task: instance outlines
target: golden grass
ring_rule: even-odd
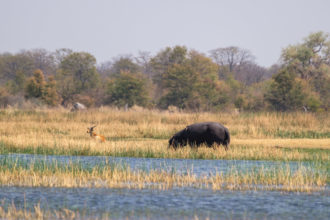
[[[282,138],[284,139],[278,138],[270,138],[266,139],[234,139],[231,144],[238,145],[243,145],[251,147],[254,146],[260,146],[268,148],[295,148],[314,149],[330,149],[330,139],[326,138],[322,139],[310,139],[302,138],[294,139]]]
[[[44,139],[40,141],[36,139],[29,140],[18,138],[14,140],[7,140],[3,137],[4,145],[12,147],[12,152],[25,153],[79,155],[98,155],[140,157],[162,158],[205,159],[238,159],[261,160],[305,161],[314,160],[326,162],[330,160],[329,152],[319,152],[313,153],[300,151],[301,147],[295,143],[303,140],[288,141],[275,139],[259,140],[234,140],[227,152],[222,147],[214,148],[201,147],[196,149],[187,147],[176,149],[168,149],[166,140],[136,140],[128,141],[122,140],[110,141],[104,144],[92,140],[78,141],[69,141],[65,142],[58,140],[52,140],[48,142]],[[323,148],[328,149],[326,144],[328,140],[314,140],[309,148]],[[236,144],[236,141],[241,143],[243,144]],[[288,151],[287,148],[293,148]]]
[[[72,138],[86,136],[84,130],[92,124],[98,124],[97,131],[103,134],[109,138],[114,137],[163,137],[162,135],[170,135],[175,131],[183,129],[188,124],[204,121],[216,121],[221,123],[228,127],[232,134],[238,139],[247,138],[265,138],[274,137],[279,131],[296,132],[296,133],[312,131],[329,134],[330,130],[330,119],[327,114],[318,115],[310,113],[271,113],[240,115],[235,115],[223,113],[179,113],[171,114],[167,112],[151,111],[136,112],[132,111],[125,112],[112,109],[102,108],[84,112],[73,113],[57,110],[39,110],[27,112],[16,110],[2,110],[0,117],[3,131],[8,129],[7,134],[12,129],[16,130],[16,133],[20,133],[25,130],[30,131],[34,128],[32,133],[40,131],[44,132],[46,127],[48,133],[53,135],[58,133],[64,136],[70,135]]]
[[[327,113],[318,115],[310,113],[267,113],[234,115],[226,113],[172,113],[156,111],[145,111],[137,112],[131,111],[125,112],[114,109],[102,108],[83,112],[72,113],[65,110],[41,110],[25,111],[10,109],[0,111],[0,144],[3,152],[44,153],[40,150],[44,148],[46,153],[125,156],[144,157],[189,158],[222,159],[302,160],[309,160],[313,159],[329,161],[329,155],[328,150],[324,153],[320,152],[315,155],[299,149],[330,149],[330,118]],[[203,121],[217,121],[228,127],[231,133],[231,144],[227,152],[222,149],[194,149],[186,148],[175,151],[167,148],[169,138],[176,132],[182,129],[189,124]],[[91,139],[86,132],[86,128],[97,123],[96,133],[103,135],[107,138],[107,143],[100,143]]]
[[[234,166],[229,173],[216,172],[206,176],[197,176],[187,169],[187,174],[179,174],[172,172],[152,170],[148,172],[140,170],[133,171],[129,167],[125,168],[113,166],[95,167],[89,170],[80,169],[74,166],[63,168],[47,168],[47,166],[42,169],[36,169],[32,166],[26,170],[19,166],[12,168],[3,167],[0,171],[0,186],[7,186],[34,187],[70,187],[109,188],[133,188],[138,189],[149,188],[163,190],[167,190],[176,187],[187,187],[202,188],[216,190],[271,190],[290,191],[307,192],[324,190],[327,184],[328,175],[324,170],[318,171],[312,169],[301,165],[295,171],[291,171],[289,165],[285,167],[271,168],[263,168],[249,172],[239,172]]]

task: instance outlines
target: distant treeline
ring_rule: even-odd
[[[214,49],[206,55],[195,50],[189,50],[183,46],[168,47],[159,51],[154,57],[147,52],[141,52],[136,56],[122,56],[98,65],[94,56],[85,52],[75,52],[69,49],[61,49],[51,52],[41,49],[23,51],[16,54],[4,53],[0,55],[0,104],[2,108],[9,106],[23,107],[27,103],[34,105],[65,106],[70,105],[74,102],[80,102],[89,107],[94,107],[105,105],[124,107],[130,107],[134,105],[150,108],[158,108],[162,109],[175,108],[191,111],[220,111],[237,109],[245,111],[328,111],[330,103],[330,36],[323,32],[309,34],[302,43],[291,45],[281,51],[280,64],[275,64],[268,69],[255,64],[254,57],[250,51],[236,47],[230,47]]]

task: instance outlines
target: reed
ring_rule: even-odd
[[[321,164],[316,164],[312,167],[301,164],[297,169],[291,170],[289,163],[286,166],[264,167],[247,172],[240,172],[234,165],[228,173],[216,172],[207,175],[197,176],[189,169],[183,173],[178,173],[174,170],[169,171],[163,170],[132,170],[129,166],[125,166],[112,163],[108,163],[89,167],[83,167],[76,163],[62,164],[40,161],[29,164],[21,163],[17,160],[2,160],[0,171],[0,186],[7,186],[34,187],[77,187],[100,188],[134,188],[138,189],[149,188],[163,190],[171,189],[174,187],[187,187],[202,188],[216,190],[274,190],[304,192],[321,191],[326,190],[329,179],[327,168]]]
[[[0,207],[0,218],[3,219],[21,219],[32,220],[53,219],[100,219],[95,216],[92,217],[94,218],[86,218],[86,216],[81,216],[80,212],[67,209],[57,210],[45,210],[41,209],[40,204],[40,203],[36,204],[33,208],[33,209],[22,208],[18,208],[12,203],[9,207],[5,208],[4,207],[4,202],[3,200],[0,204],[3,203]],[[105,218],[99,218],[102,219],[110,219],[105,216],[103,217]]]

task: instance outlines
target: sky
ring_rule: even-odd
[[[208,55],[210,50],[232,46],[236,46],[250,51],[256,58],[256,63],[266,68],[278,62],[283,48],[291,45],[300,43],[311,33],[319,31],[330,33],[330,0],[324,0],[0,0],[0,53],[17,53],[22,50],[26,50],[42,48],[51,51],[62,48],[67,48],[77,51],[89,52],[96,57],[98,63],[109,61],[118,56],[132,55],[137,56],[140,51],[147,51],[154,55],[166,47],[185,46],[189,49],[193,49]]]

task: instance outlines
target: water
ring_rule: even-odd
[[[18,164],[28,167],[32,163],[40,162],[48,164],[66,165],[70,164],[77,164],[83,168],[87,169],[96,166],[103,166],[107,164],[114,164],[123,167],[129,167],[133,170],[141,170],[145,171],[156,170],[165,170],[168,172],[174,172],[178,174],[184,174],[188,173],[196,175],[198,177],[212,175],[216,173],[221,173],[225,174],[232,171],[233,168],[239,172],[244,173],[263,168],[264,170],[277,168],[278,169],[290,169],[292,173],[302,165],[313,170],[313,164],[306,162],[292,162],[260,161],[238,160],[203,160],[181,159],[168,159],[146,158],[115,157],[95,156],[76,156],[40,155],[18,154],[10,154],[8,155],[0,155],[0,162],[6,160],[17,161]]]
[[[91,218],[108,216],[112,219],[122,219],[127,217],[134,219],[191,219],[197,217],[201,219],[209,218],[214,219],[330,219],[330,192],[327,187],[325,191],[313,193],[291,193],[276,191],[213,191],[209,189],[201,189],[188,187],[182,188],[175,188],[168,190],[142,189],[76,188],[13,187],[0,187],[0,205],[6,208],[13,203],[18,209],[25,209],[32,210],[38,203],[43,210],[57,210],[68,209],[76,211],[86,218]],[[169,172],[184,173],[189,172],[197,176],[211,175],[217,172],[228,173],[234,168],[240,172],[248,172],[259,169],[288,168],[293,171],[299,168],[300,164],[314,170],[313,163],[290,162],[254,161],[232,160],[198,160],[176,159],[128,158],[82,156],[77,157],[71,156],[51,156],[16,154],[0,155],[0,164],[6,164],[6,161],[15,161],[16,165],[29,167],[29,164],[39,162],[50,164],[66,165],[71,163],[78,164],[87,169],[91,167],[112,164],[127,166],[134,170],[165,170]]]
[[[2,187],[0,190],[0,200],[5,201],[4,206],[11,205],[12,200],[17,208],[21,208],[32,209],[34,205],[40,203],[41,208],[47,210],[60,210],[63,208],[78,211],[86,217],[97,217],[108,216],[115,219],[120,219],[128,217],[135,219],[147,218],[156,219],[172,219],[193,218],[196,216],[201,219],[209,218],[212,219],[330,219],[330,197],[321,193],[310,194],[287,193],[272,191],[215,191],[202,189],[184,188],[161,191],[157,190],[143,189],[144,190],[120,189],[90,188],[37,188],[15,187]]]

